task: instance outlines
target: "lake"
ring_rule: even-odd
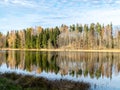
[[[87,82],[91,84],[91,90],[120,90],[120,53],[100,53],[74,52],[44,52],[26,51],[0,51],[0,71],[1,73],[8,72],[13,72],[25,74],[33,75],[38,77],[41,76],[46,78],[55,80],[56,79],[66,79],[76,81],[82,81]]]

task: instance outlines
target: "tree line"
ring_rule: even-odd
[[[62,24],[61,26],[57,27],[57,26],[53,28],[43,28],[40,26],[33,28],[29,28],[22,30],[12,30],[6,33],[8,34],[4,35],[1,32],[0,35],[0,48],[16,48],[37,49],[43,49],[41,48],[54,49],[58,48],[67,49],[110,49],[114,48],[119,49],[120,47],[120,32],[118,27],[116,30],[115,29],[113,34],[113,28],[112,23],[105,26],[103,23],[103,25],[99,23],[94,24],[94,23],[89,24],[91,25],[86,24],[82,25],[83,24],[74,24],[69,26]]]

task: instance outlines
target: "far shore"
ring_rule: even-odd
[[[80,52],[120,52],[120,49],[99,49],[101,50],[97,49],[19,49],[5,48],[1,48],[0,50],[3,50],[8,51],[6,50],[13,51],[11,50],[20,51],[68,51],[73,52],[71,51]]]

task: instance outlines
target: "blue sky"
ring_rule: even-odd
[[[67,25],[79,23],[82,24],[87,24],[100,22],[102,24],[107,24],[112,22],[114,26],[115,25],[120,25],[120,0],[0,0],[0,31],[4,33],[11,30],[20,30],[29,27],[33,27],[37,26],[48,27],[60,26],[62,24],[67,24]]]

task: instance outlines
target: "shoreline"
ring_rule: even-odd
[[[19,49],[5,48],[1,48],[0,50],[7,51],[60,51],[73,52],[120,52],[120,49],[100,49],[102,50],[96,49]]]
[[[4,74],[0,74],[0,87],[1,89],[5,88],[3,89],[6,90],[8,89],[8,86],[10,90],[27,90],[25,89],[30,90],[74,90],[72,89],[77,90],[89,90],[91,86],[89,83],[84,82],[80,81],[80,82],[68,80],[60,79],[62,80],[51,80],[41,77],[36,77],[28,75],[25,75],[13,73],[2,73]],[[4,84],[1,83],[5,82],[4,83]]]

